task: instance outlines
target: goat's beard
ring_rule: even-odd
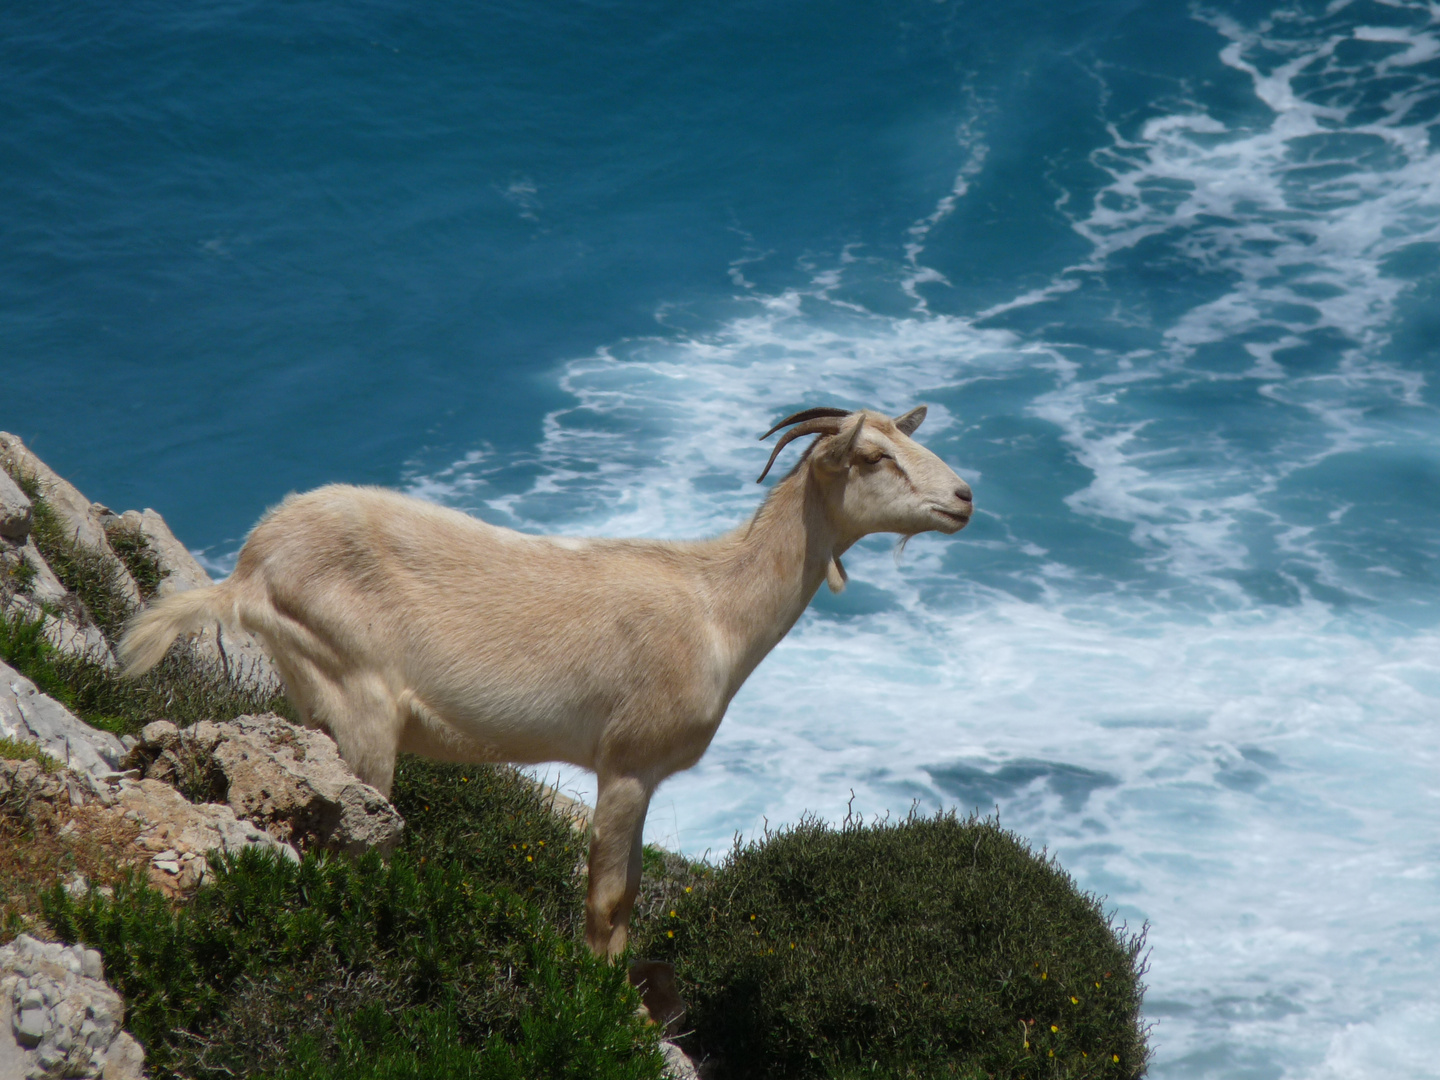
[[[893,556],[895,564],[897,568],[901,565],[903,553],[908,543],[916,534],[902,534],[898,540],[893,551]]]

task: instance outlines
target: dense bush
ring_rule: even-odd
[[[46,919],[58,934],[102,949],[108,977],[127,1000],[129,1029],[145,1044],[152,1073],[192,1077],[269,1076],[291,1080],[424,1077],[654,1080],[662,1068],[653,1033],[633,1015],[638,1001],[620,968],[592,958],[573,931],[582,903],[573,871],[580,841],[563,820],[550,813],[534,789],[510,770],[446,766],[406,759],[397,776],[396,802],[411,819],[407,840],[386,865],[379,857],[309,856],[300,866],[254,851],[214,862],[215,878],[186,905],[174,909],[136,877],[107,897],[72,899],[57,888],[46,896]]]
[[[698,875],[667,911],[637,927],[636,947],[644,955],[673,961],[690,1005],[691,1049],[716,1058],[725,1077],[1116,1077],[1134,1077],[1143,1072],[1148,1054],[1140,1015],[1143,934],[1116,932],[1095,898],[1082,894],[1053,860],[1037,856],[993,820],[959,819],[952,814],[867,826],[853,820],[835,830],[814,819],[735,851],[713,875]]]

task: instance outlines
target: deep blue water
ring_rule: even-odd
[[[649,835],[696,854],[811,810],[838,817],[852,791],[865,811],[994,806],[1131,922],[1151,922],[1155,1077],[1440,1077],[1440,1003],[1430,971],[1440,948],[1440,423],[1440,9],[1418,1],[1194,4],[1145,2],[674,4],[346,5],[98,4],[0,10],[0,418],[88,495],[117,509],[152,505],[220,573],[257,516],[286,493],[337,480],[395,485],[522,529],[593,534],[706,535],[742,519],[758,502],[759,430],[806,403],[932,408],[920,436],[974,484],[979,516],[959,538],[918,537],[897,561],[879,538],[856,550],[845,595],[822,598],[740,694],[705,761],[656,795]]]

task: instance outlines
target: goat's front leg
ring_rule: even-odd
[[[586,916],[586,942],[594,953],[614,958],[622,952],[627,940],[629,919],[641,878],[644,822],[651,794],[651,787],[633,776],[603,776],[598,777],[598,793],[592,824]]]

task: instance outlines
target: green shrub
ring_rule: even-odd
[[[812,819],[733,852],[723,866],[676,897],[673,907],[636,925],[635,945],[640,955],[673,961],[690,1008],[691,1049],[717,1058],[725,1077],[1134,1077],[1144,1072],[1148,1051],[1140,1015],[1143,936],[1115,930],[1096,899],[1080,892],[1053,860],[1037,855],[994,821],[948,815],[867,826],[853,820],[836,830]]]
[[[394,1077],[443,1076],[572,1080],[657,1080],[662,1066],[653,1031],[634,1015],[638,1001],[621,968],[596,959],[573,936],[557,932],[537,907],[503,887],[488,888],[462,865],[397,852],[387,864],[374,854],[360,858],[309,856],[299,865],[251,848],[236,858],[214,858],[214,880],[177,910],[135,875],[107,898],[95,891],[77,902],[57,887],[44,897],[47,922],[62,938],[90,943],[106,956],[107,977],[127,1000],[127,1025],[147,1049],[147,1064],[157,1076]]]
[[[661,1072],[654,1031],[635,1019],[636,998],[620,968],[592,958],[578,938],[583,898],[574,872],[585,840],[549,808],[534,786],[510,768],[440,765],[406,756],[398,766],[393,800],[407,819],[406,835],[388,865],[378,857],[310,856],[299,866],[256,851],[211,862],[216,876],[185,906],[175,908],[137,876],[124,881],[109,899],[94,893],[78,902],[55,888],[43,898],[47,923],[60,936],[102,949],[109,979],[126,998],[128,1028],[145,1044],[152,1075],[203,1078],[239,1075],[294,1080],[429,1078],[655,1080]]]
[[[584,885],[577,872],[588,850],[588,840],[552,811],[536,786],[507,766],[453,766],[403,754],[397,764],[391,801],[408,823],[402,848],[418,860],[460,865],[478,880],[509,888],[539,906],[553,925],[562,932],[576,936],[583,926]]]

